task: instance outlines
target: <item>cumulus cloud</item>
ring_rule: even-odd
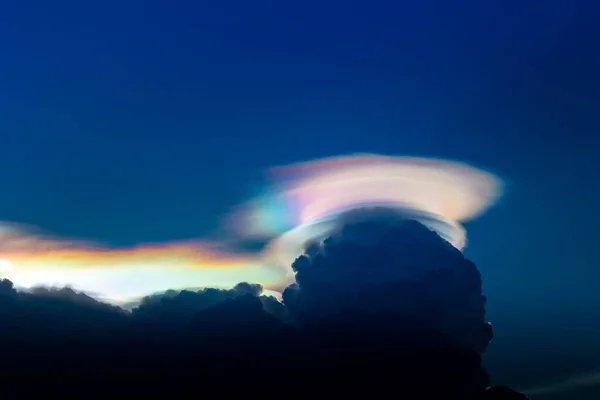
[[[485,320],[485,298],[481,292],[481,278],[474,264],[461,255],[467,239],[462,223],[480,215],[500,197],[503,183],[496,176],[461,163],[439,160],[360,154],[289,165],[268,171],[272,179],[263,196],[250,200],[232,213],[221,231],[229,235],[223,242],[210,238],[168,243],[148,243],[128,248],[112,248],[93,241],[55,237],[34,227],[0,222],[0,279],[0,300],[0,348],[10,376],[38,381],[51,377],[58,381],[90,388],[100,376],[104,385],[134,378],[147,382],[167,379],[181,387],[200,388],[217,385],[222,389],[241,382],[256,386],[312,391],[321,386],[351,393],[362,390],[419,390],[419,397],[461,398],[482,393],[489,380],[481,366],[481,356],[492,336],[491,326]]]
[[[231,289],[224,289],[208,288],[196,291],[185,290],[179,291],[171,290],[161,294],[157,294],[143,298],[137,307],[133,309],[132,314],[133,318],[147,320],[161,325],[166,324],[170,325],[175,324],[187,324],[200,311],[216,305],[229,299],[233,299],[239,296],[247,295],[258,298],[262,293],[263,289],[260,284],[251,284],[246,282],[239,283]]]
[[[394,390],[401,393],[419,392],[419,397],[458,398],[482,393],[489,382],[481,366],[481,353],[489,341],[491,332],[484,318],[485,299],[481,293],[481,279],[476,267],[455,248],[420,223],[376,210],[377,218],[369,211],[360,218],[352,216],[323,241],[312,242],[292,266],[298,281],[284,292],[284,303],[265,295],[261,284],[242,282],[229,289],[171,290],[143,298],[131,312],[105,304],[71,289],[36,288],[17,292],[10,281],[0,281],[0,309],[6,329],[1,332],[0,348],[6,365],[13,365],[6,375],[15,379],[26,376],[31,380],[76,376],[67,386],[91,386],[97,377],[102,377],[102,388],[114,390],[142,378],[146,382],[170,381],[172,390],[184,387],[188,390],[243,385],[247,388],[267,387],[307,394],[325,390],[345,394],[368,390],[375,395]]]
[[[392,210],[377,208],[352,213],[342,220],[354,222],[343,224],[321,243],[314,243],[307,247],[305,254],[296,259],[292,266],[297,281],[284,291],[283,300],[292,315],[301,320],[323,318],[346,311],[380,312],[397,316],[399,320],[406,319],[423,321],[424,326],[433,327],[459,343],[479,352],[483,351],[491,339],[491,327],[485,320],[485,307],[486,299],[483,295],[481,277],[475,265],[437,234],[418,222],[408,219]]]

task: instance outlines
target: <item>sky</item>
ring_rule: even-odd
[[[529,364],[549,356],[558,373],[578,373],[600,368],[600,293],[596,290],[600,249],[596,243],[600,194],[596,176],[599,166],[600,38],[596,22],[600,6],[591,1],[520,1],[408,2],[307,1],[299,3],[260,1],[185,2],[109,1],[91,4],[62,0],[32,2],[6,1],[0,7],[0,220],[35,226],[60,237],[81,239],[116,248],[192,240],[214,233],[233,208],[265,190],[266,172],[272,167],[351,153],[373,153],[457,160],[495,174],[506,183],[503,199],[485,214],[465,225],[470,240],[465,252],[480,268],[496,337],[487,355],[492,375],[516,384],[527,384]]]

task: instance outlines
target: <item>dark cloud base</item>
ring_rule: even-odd
[[[145,398],[167,395],[171,397],[294,396],[351,396],[452,399],[523,398],[518,393],[497,388],[485,391],[491,380],[482,367],[481,356],[492,336],[491,326],[485,321],[485,299],[481,292],[481,279],[477,267],[434,233],[412,220],[348,223],[323,243],[312,244],[293,266],[298,281],[284,292],[284,304],[262,294],[261,286],[242,282],[231,290],[172,291],[146,298],[131,312],[102,303],[69,289],[17,292],[9,281],[0,282],[0,347],[2,364],[0,383],[6,398],[44,395],[71,398],[128,397]]]

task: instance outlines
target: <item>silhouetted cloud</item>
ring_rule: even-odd
[[[485,320],[485,298],[482,293],[482,283],[480,273],[472,262],[464,258],[461,252],[448,244],[438,235],[421,224],[393,211],[378,208],[350,214],[345,220],[354,222],[342,226],[321,244],[311,244],[305,253],[291,265],[296,273],[296,283],[286,289],[283,294],[283,300],[292,315],[300,320],[320,318],[346,311],[382,312],[396,315],[400,318],[419,319],[472,349],[482,352],[491,339],[491,327]]]
[[[16,381],[25,377],[32,382],[51,380],[67,387],[82,387],[114,391],[126,386],[146,395],[152,394],[151,383],[168,382],[167,389],[205,390],[233,386],[274,391],[291,390],[298,393],[325,393],[350,394],[359,391],[409,393],[418,392],[418,398],[460,398],[483,394],[490,381],[481,365],[481,353],[491,338],[491,328],[485,321],[485,299],[481,292],[481,278],[475,265],[431,230],[398,214],[371,210],[350,219],[323,242],[311,243],[293,265],[297,282],[286,289],[282,302],[264,294],[262,285],[243,282],[230,289],[171,290],[146,297],[130,312],[69,289],[36,288],[17,292],[10,281],[0,280],[0,316],[4,328],[0,334],[0,346],[7,368],[4,376]]]
[[[200,311],[216,305],[230,299],[245,295],[256,297],[261,296],[263,289],[261,285],[243,282],[238,284],[233,289],[222,289],[208,288],[195,291],[186,290],[178,291],[171,290],[161,294],[157,294],[143,298],[138,306],[132,310],[132,315],[134,319],[141,319],[161,325],[180,324],[186,324],[190,322],[196,313]]]
[[[481,400],[530,400],[527,396],[514,390],[504,386],[499,386],[490,388],[488,388],[484,393]]]

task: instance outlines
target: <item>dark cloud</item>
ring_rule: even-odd
[[[284,302],[290,312],[297,320],[320,319],[345,311],[381,312],[392,315],[399,321],[403,319],[417,319],[428,326],[433,326],[454,341],[479,352],[483,351],[491,339],[491,326],[485,322],[485,307],[486,299],[483,295],[481,276],[475,265],[436,234],[417,222],[400,217],[384,219],[375,219],[345,225],[319,245],[313,244],[292,265],[296,275],[296,283],[285,290],[283,296]],[[380,210],[376,210],[377,215],[386,215]]]
[[[3,378],[6,388],[22,388],[14,382],[51,382],[71,394],[82,388],[87,396],[131,390],[138,396],[155,396],[163,389],[171,395],[180,390],[202,393],[215,389],[231,396],[235,392],[278,396],[283,394],[337,396],[368,392],[372,396],[386,395],[392,391],[402,398],[425,398],[464,399],[482,395],[490,380],[481,365],[481,354],[491,338],[491,326],[485,322],[485,299],[481,292],[481,278],[475,265],[436,234],[418,223],[401,218],[373,219],[347,223],[322,243],[313,243],[293,264],[298,282],[286,289],[283,303],[262,294],[262,286],[244,282],[229,290],[211,289],[171,291],[146,297],[131,312],[105,304],[68,288],[58,289],[36,288],[26,292],[17,292],[9,281],[0,281],[1,352],[4,365]],[[48,387],[36,386],[38,393],[50,394]]]
[[[171,326],[183,324],[187,324],[194,316],[199,311],[216,305],[228,299],[247,294],[256,297],[260,296],[263,290],[262,286],[258,284],[252,284],[243,282],[228,290],[224,289],[207,288],[196,291],[185,290],[179,291],[168,291],[162,294],[157,294],[143,298],[138,306],[132,310],[132,315],[134,319],[157,324],[161,326]]]
[[[501,399],[510,400],[528,400],[527,396],[507,387],[503,386],[498,386],[496,387],[492,387],[485,390],[482,400],[503,400]]]

